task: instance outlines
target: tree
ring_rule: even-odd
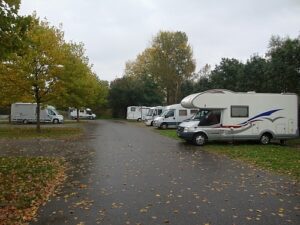
[[[282,38],[273,36],[270,41],[269,48],[267,55],[268,59],[270,63],[269,72],[269,78],[272,82],[272,85],[270,85],[270,90],[273,92],[294,92],[300,94],[300,35],[298,38],[292,39],[288,37],[286,38]]]
[[[216,66],[214,70],[212,70],[210,78],[211,78],[212,88],[228,89],[234,91],[240,91],[243,80],[243,69],[244,65],[242,63],[235,59],[222,58],[220,64]]]
[[[184,80],[192,76],[195,69],[195,62],[192,56],[192,48],[188,44],[188,39],[187,35],[183,32],[166,32],[162,31],[152,40],[152,45],[150,49],[152,56],[151,69],[152,73],[156,78],[161,87],[165,90],[166,96],[167,104],[172,104],[178,102],[181,95],[180,92],[181,85]]]
[[[22,55],[14,55],[6,64],[6,74],[1,76],[1,80],[10,85],[10,88],[22,90],[25,95],[31,96],[31,100],[37,103],[37,131],[40,132],[40,107],[42,103],[46,103],[58,94],[62,90],[61,85],[61,76],[63,68],[62,68],[61,64],[63,57],[62,46],[64,42],[63,38],[63,34],[61,30],[49,26],[49,24],[45,21],[42,22],[35,18],[32,21],[29,31],[26,34],[26,48]]]

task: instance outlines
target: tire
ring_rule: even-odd
[[[53,124],[58,124],[59,122],[59,120],[58,119],[54,119],[53,122]]]
[[[271,139],[271,135],[267,133],[266,133],[262,135],[260,139],[260,143],[264,145],[268,145],[270,143]]]
[[[163,129],[167,129],[168,128],[168,124],[164,123],[162,124],[161,124],[160,128]]]
[[[206,135],[202,133],[197,133],[199,134],[195,134],[193,139],[193,143],[198,146],[202,146],[205,145],[206,141],[207,143],[207,137]]]
[[[28,124],[28,120],[26,119],[24,119],[23,122],[23,124]]]
[[[150,125],[151,126],[153,126],[153,120]]]
[[[143,119],[140,118],[138,118],[137,121],[139,122]]]

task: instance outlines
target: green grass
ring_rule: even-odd
[[[37,157],[0,157],[0,224],[22,224],[27,221],[29,221],[34,217],[39,206],[46,201],[53,192],[55,188],[64,178],[64,161],[61,159]]]
[[[177,136],[176,130],[166,129],[165,130],[161,129],[155,129],[155,131],[164,136],[165,136],[178,140],[183,140],[181,139]]]
[[[271,170],[280,173],[288,175],[300,181],[300,138],[296,139],[290,140],[284,146],[274,143],[267,145],[263,145],[250,142],[244,142],[229,144],[225,142],[215,142],[209,143],[204,146],[204,150],[215,153],[220,154],[226,155],[231,158],[241,160],[265,169]],[[157,130],[158,133],[165,136],[179,140],[176,134],[176,130]]]
[[[40,133],[37,133],[35,127],[26,128],[22,127],[1,127],[0,130],[0,139],[4,139],[3,138],[7,139],[34,138],[61,138],[72,137],[76,137],[82,134],[83,133],[82,129],[78,128],[60,127],[53,127],[51,128],[47,127],[42,127]]]

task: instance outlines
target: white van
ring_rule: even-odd
[[[164,129],[171,128],[175,128],[183,121],[191,118],[198,110],[196,109],[188,109],[183,107],[179,104],[176,104],[172,105],[166,106],[164,112],[159,116],[155,118],[153,122],[153,126]]]
[[[13,103],[11,106],[11,121],[14,122],[25,123],[23,124],[32,123],[36,123],[37,121],[37,117],[36,112],[37,104],[35,103]],[[53,106],[49,105],[45,107],[41,107],[40,112],[40,122],[51,123],[63,123],[64,119],[62,115],[59,114]]]
[[[88,119],[92,120],[96,118],[96,116],[93,112],[92,114],[92,110],[88,108],[84,108],[79,110],[79,118],[82,119]],[[70,111],[69,109],[71,119],[77,119],[77,109],[75,108],[70,108]]]
[[[204,145],[207,141],[220,140],[228,141],[241,140],[258,140],[263,144],[268,144],[271,139],[276,139],[283,143],[287,139],[299,137],[298,122],[298,97],[296,94],[284,93],[280,94],[260,93],[250,92],[244,93],[234,92],[227,90],[219,89],[216,89],[190,95],[184,98],[181,102],[181,106],[193,108],[196,106],[199,110],[195,117],[190,121],[181,123],[178,127],[177,132],[178,136],[188,141],[192,141],[197,145]]]
[[[164,108],[165,107],[159,106],[155,106],[157,107],[151,107],[148,112],[146,116],[145,117],[145,124],[149,126],[153,126],[153,120],[163,112]]]
[[[127,108],[127,120],[135,120],[140,121],[145,120],[145,118],[150,108],[145,106],[130,106],[128,107]]]

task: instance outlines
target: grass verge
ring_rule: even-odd
[[[62,182],[65,178],[64,171],[64,161],[61,159],[37,157],[0,157],[0,224],[24,224],[35,218],[38,207],[45,202],[54,191],[58,184]]]
[[[72,137],[76,137],[82,134],[83,133],[82,129],[78,128],[60,127],[52,127],[50,128],[42,127],[40,133],[37,133],[35,128],[33,127],[28,128],[18,127],[3,127],[1,128],[0,129],[0,139],[3,138],[11,139],[14,138],[18,139],[21,138],[59,138]]]
[[[287,144],[283,146],[277,143],[273,143],[268,145],[262,145],[254,143],[245,143],[241,142],[239,143],[229,144],[225,142],[221,143],[208,143],[205,147],[204,145],[204,150],[215,153],[226,155],[231,158],[241,160],[265,169],[271,170],[279,173],[288,175],[300,181],[300,138],[292,140],[288,141],[287,140]],[[158,133],[165,136],[179,140],[176,134],[176,130],[157,130]]]

